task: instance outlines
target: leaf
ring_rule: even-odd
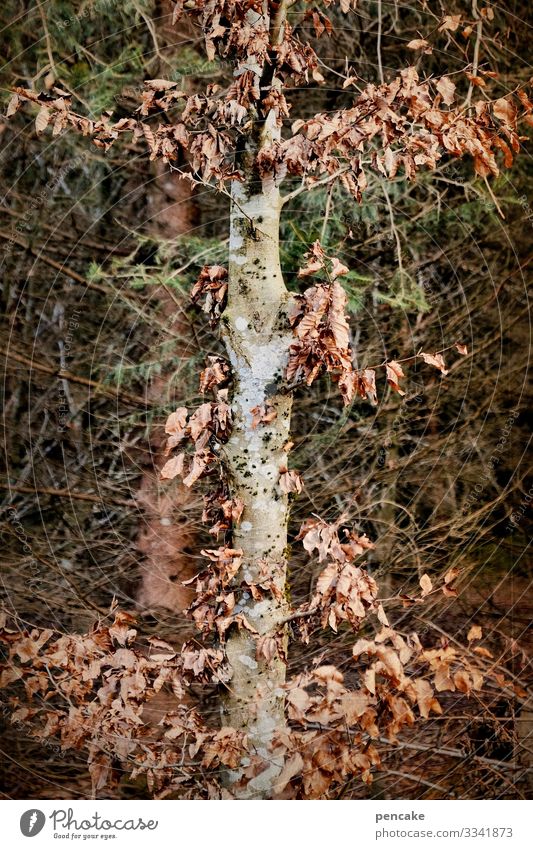
[[[438,82],[436,86],[437,90],[441,95],[444,103],[449,106],[453,102],[455,95],[455,91],[456,87],[449,77],[441,77]]]
[[[364,685],[369,692],[374,695],[376,690],[375,669],[374,665],[365,670],[363,674],[363,681]]]
[[[377,651],[377,654],[384,668],[381,671],[386,673],[395,680],[399,681],[402,679],[403,671],[403,667],[398,654],[394,649],[388,646],[380,646]]]
[[[244,504],[243,500],[239,497],[234,497],[231,502],[231,519],[234,525],[238,523],[242,515],[244,508]]]
[[[162,662],[166,660],[171,660],[177,654],[175,649],[168,643],[158,638],[153,637],[148,640],[150,647],[150,659],[157,662]],[[152,649],[159,650],[152,654]]]
[[[482,689],[484,678],[480,671],[476,669],[472,669],[470,670],[472,677],[472,686],[475,691],[479,691]]]
[[[502,122],[508,126],[513,126],[516,122],[516,109],[509,99],[505,98],[500,98],[493,103],[492,107],[495,117],[499,118]]]
[[[199,406],[189,420],[190,433],[193,440],[196,441],[200,435],[211,423],[213,419],[213,405],[210,401]]]
[[[432,48],[428,41],[424,39],[413,39],[406,45],[408,49],[414,50],[418,50],[423,49],[425,53],[432,53]]]
[[[341,700],[341,710],[345,717],[347,723],[350,725],[356,724],[358,719],[365,713],[369,706],[370,702],[369,696],[361,690],[356,692],[348,692],[342,695]]]
[[[161,471],[160,476],[162,480],[171,480],[178,476],[183,474],[185,454],[181,452],[180,454],[166,462]]]
[[[491,658],[495,656],[487,649],[483,648],[483,646],[475,646],[474,650],[476,654],[477,654],[481,657],[486,657],[490,659]]]
[[[324,683],[333,682],[338,684],[342,684],[344,680],[344,677],[341,671],[334,665],[329,664],[321,666],[314,670],[313,677]]]
[[[277,655],[277,645],[275,637],[268,635],[263,635],[257,640],[256,647],[256,657],[259,661],[263,657],[268,665]]]
[[[206,742],[204,749],[205,753],[202,761],[202,765],[208,767],[218,760],[222,764],[234,770],[239,764],[243,753],[243,737],[242,732],[230,727],[222,727],[212,738],[209,742]]]
[[[460,569],[457,567],[451,567],[446,573],[444,577],[444,581],[447,586],[454,581],[460,574]]]
[[[533,102],[529,98],[526,92],[522,89],[518,89],[517,94],[526,112],[530,112],[533,111]]]
[[[168,80],[160,79],[152,79],[148,80],[145,80],[144,83],[147,88],[156,91],[162,91],[170,89],[175,87],[179,84],[177,82]]]
[[[452,692],[456,689],[453,681],[450,676],[449,663],[439,663],[435,672],[434,682],[437,692],[448,690]]]
[[[482,628],[478,625],[472,625],[468,632],[467,637],[468,642],[478,640],[482,638]]]
[[[343,83],[343,89],[347,89],[350,85],[354,85],[358,80],[358,76],[347,76]]]
[[[39,111],[36,117],[35,122],[35,129],[38,134],[43,132],[46,128],[51,118],[51,114],[49,109],[43,106]]]
[[[454,675],[454,682],[458,690],[468,695],[470,694],[471,686],[471,680],[469,674],[464,670],[458,670]]]
[[[441,354],[437,353],[433,355],[422,352],[418,355],[423,358],[426,363],[434,366],[441,371],[442,375],[448,375],[448,370],[446,369],[444,360]]]
[[[285,761],[283,768],[276,781],[274,791],[274,795],[279,796],[283,791],[292,778],[301,773],[304,767],[304,762],[302,756],[296,751],[289,759]]]
[[[418,678],[412,682],[416,695],[417,703],[422,717],[428,718],[431,710],[438,714],[442,714],[442,709],[438,701],[435,699],[431,685],[423,679]]]
[[[117,611],[113,625],[109,629],[109,634],[111,638],[115,640],[121,645],[125,645],[132,642],[137,635],[137,630],[128,627],[128,626],[136,623],[135,617],[123,611]]]
[[[512,151],[503,139],[496,137],[494,140],[495,144],[500,148],[504,155],[504,167],[509,168],[513,165],[514,159]]]
[[[187,422],[187,418],[188,412],[186,407],[180,407],[174,412],[170,414],[165,425],[165,432],[168,434],[173,435],[177,433],[181,433],[185,429]]]
[[[368,400],[373,406],[377,406],[377,395],[375,373],[375,369],[365,369],[357,373],[358,379],[358,390],[360,395]]]
[[[309,708],[311,701],[309,695],[305,689],[301,688],[292,688],[287,695],[287,700],[289,707],[289,717],[298,720],[305,720],[305,711]]]
[[[455,343],[455,347],[460,354],[462,355],[466,355],[468,354],[468,350],[467,346],[461,343]]]
[[[213,455],[208,451],[197,451],[194,455],[192,465],[187,476],[183,480],[184,485],[189,488],[202,476],[208,465],[210,459]]]
[[[332,291],[331,306],[329,312],[329,324],[332,330],[333,335],[336,347],[341,351],[349,350],[349,326],[344,311],[347,299],[344,290],[341,285],[335,282],[332,287]]]
[[[124,648],[120,648],[115,651],[112,657],[112,664],[116,667],[123,667],[130,670],[135,667],[137,660],[136,654],[130,649]]]
[[[317,239],[313,244],[308,252],[305,253],[304,257],[307,261],[306,265],[301,268],[298,273],[298,277],[305,277],[314,274],[325,267],[325,261],[326,255],[319,241]]]
[[[382,604],[381,603],[378,605],[377,612],[377,617],[381,624],[382,624],[388,627],[389,626],[389,622],[385,612]]]
[[[301,478],[295,470],[288,470],[284,467],[279,471],[281,472],[280,479],[280,487],[283,492],[288,493],[294,492],[301,493],[303,488],[303,483]]]
[[[473,75],[468,72],[465,73],[467,77],[473,86],[480,87],[486,87],[486,81],[481,77],[477,75]]]
[[[399,363],[393,360],[386,364],[386,378],[390,386],[402,396],[406,393],[400,388],[398,381],[405,376],[401,366]]]
[[[256,406],[251,409],[252,419],[251,427],[254,429],[261,423],[266,424],[271,422],[276,419],[277,413],[274,407],[266,404],[262,404]]]
[[[461,14],[455,15],[445,15],[441,24],[438,28],[439,31],[444,31],[448,30],[453,32],[457,30],[460,24],[461,20]]]
[[[150,158],[153,159],[156,157],[158,150],[158,144],[155,137],[153,132],[148,125],[143,123],[142,128],[143,134],[145,139],[147,143],[151,154]]]
[[[301,278],[314,274],[323,268],[323,262],[319,260],[308,261],[307,265],[298,270],[298,277]]]
[[[28,636],[21,639],[15,644],[16,648],[15,651],[22,663],[24,663],[37,657],[39,648],[34,639]]]
[[[13,94],[9,101],[6,112],[6,117],[10,117],[18,111],[22,102],[17,94]]]
[[[331,563],[321,572],[317,580],[317,594],[324,596],[329,592],[331,588],[335,586],[338,572],[337,565],[333,563]]]
[[[88,770],[90,774],[92,782],[92,788],[93,794],[105,787],[111,775],[111,760],[104,756],[100,756],[101,762],[94,761],[89,764]]]
[[[200,391],[203,393],[224,383],[229,379],[230,371],[228,363],[223,358],[216,356],[208,356],[209,365],[201,372],[200,379]]]
[[[421,598],[425,597],[433,590],[433,585],[428,575],[424,574],[420,579],[419,583],[422,590]]]
[[[349,268],[343,264],[335,257],[331,258],[332,266],[331,277],[333,281],[339,276],[345,275],[349,273]]]

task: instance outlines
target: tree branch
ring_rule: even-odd
[[[12,360],[26,366],[31,370],[37,371],[94,389],[98,393],[116,399],[118,396],[136,405],[145,405],[146,399],[141,396],[135,395],[122,390],[118,387],[113,388],[109,388],[100,383],[78,375],[73,374],[60,368],[55,368],[23,356],[12,351],[7,351],[0,348],[0,354],[6,357],[6,362]]]
[[[324,178],[317,181],[311,184],[303,184],[297,189],[281,198],[282,207],[289,201],[294,199],[305,192],[305,193],[328,184],[340,177],[344,173],[348,172],[350,170],[350,166],[346,166],[333,174],[328,175]]]

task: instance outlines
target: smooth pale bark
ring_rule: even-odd
[[[286,650],[286,604],[288,496],[280,489],[280,470],[287,467],[292,395],[282,391],[290,344],[294,341],[288,320],[289,296],[282,275],[279,250],[280,193],[272,178],[261,180],[254,168],[255,157],[262,147],[281,138],[281,130],[272,111],[264,123],[253,128],[239,162],[246,179],[232,182],[231,195],[228,304],[221,320],[234,380],[232,434],[224,452],[231,494],[244,502],[242,517],[233,533],[233,547],[243,549],[243,564],[234,583],[264,583],[267,574],[283,594],[280,601],[269,593],[257,601],[246,591],[239,593],[238,607],[259,635],[280,635]],[[278,657],[267,662],[257,655],[257,638],[244,629],[233,628],[228,635],[226,653],[233,672],[223,710],[223,723],[246,732],[250,754],[259,754],[269,766],[237,792],[235,788],[248,761],[225,776],[232,792],[242,799],[271,798],[277,777],[283,766],[283,757],[274,755],[271,748],[275,731],[285,728],[284,691],[287,664]],[[250,25],[269,29],[272,45],[280,40],[288,4],[282,0],[274,20],[251,10],[248,15]],[[252,427],[252,408],[263,405],[276,412],[275,420]],[[275,78],[271,82],[272,89],[281,84]]]
[[[266,571],[285,595],[288,497],[280,488],[280,469],[286,467],[292,396],[280,392],[292,338],[287,317],[289,294],[284,284],[279,259],[279,230],[280,200],[278,188],[234,183],[232,195],[228,306],[223,317],[225,339],[232,367],[235,384],[232,406],[234,421],[231,437],[224,453],[232,495],[241,499],[244,505],[242,517],[233,534],[233,546],[243,550],[243,565],[235,583],[263,583]],[[225,707],[224,722],[247,733],[250,748],[271,762],[270,768],[250,781],[244,795],[248,798],[268,798],[283,761],[273,760],[269,749],[275,730],[284,727],[284,701],[285,663],[278,658],[266,663],[256,657],[256,639],[245,630],[235,631],[228,638],[226,650],[233,672]],[[285,600],[277,601],[269,594],[257,602],[246,592],[239,601],[243,614],[260,635],[280,633],[280,622],[286,615]],[[262,405],[275,409],[276,417],[272,422],[252,427],[252,408]],[[238,771],[230,776],[232,783],[242,773]]]

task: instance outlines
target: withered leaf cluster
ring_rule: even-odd
[[[183,485],[190,487],[201,477],[210,473],[218,461],[212,449],[227,441],[231,428],[231,409],[226,400],[227,391],[221,389],[216,402],[206,402],[189,415],[186,408],[181,407],[169,416],[165,426],[165,432],[169,435],[166,448],[167,454],[184,442],[191,442],[195,448],[192,457],[181,451],[166,462],[161,471],[161,479],[171,480],[179,476],[183,478]]]
[[[298,275],[301,279],[313,275],[321,275],[325,280],[294,296],[289,318],[296,340],[290,347],[286,376],[286,380],[289,386],[304,382],[308,386],[323,372],[330,373],[337,383],[345,405],[350,404],[357,395],[367,400],[373,405],[377,405],[376,368],[354,369],[348,318],[346,311],[347,295],[338,278],[349,273],[349,269],[336,257],[327,256],[318,240],[304,256],[305,262]],[[405,376],[401,363],[395,360],[389,360],[379,365],[385,369],[387,384],[401,396],[406,395],[399,382]],[[441,351],[431,354],[420,351],[406,360],[420,359],[439,370],[443,376],[449,374]],[[469,352],[464,344],[456,343],[452,346],[463,356]]]
[[[225,308],[227,299],[228,275],[227,269],[221,266],[204,266],[201,271],[191,293],[191,299],[194,303],[198,303],[200,299],[205,297],[203,309],[209,317],[212,325],[216,323]]]
[[[285,686],[288,727],[278,731],[268,759],[249,746],[246,735],[232,727],[212,728],[186,699],[191,684],[225,685],[230,676],[223,645],[229,626],[244,627],[256,642],[258,660],[285,656],[280,631],[259,636],[243,612],[240,602],[245,598],[281,597],[266,561],[261,579],[253,585],[240,578],[242,552],[225,546],[202,551],[209,565],[192,580],[198,593],[189,611],[201,634],[216,633],[218,645],[205,645],[191,639],[178,650],[159,638],[141,639],[131,615],[115,608],[107,625],[100,620],[87,635],[60,635],[49,629],[14,630],[2,617],[0,639],[7,653],[0,672],[0,688],[10,687],[11,722],[27,724],[36,739],[57,740],[62,750],[86,750],[95,794],[118,779],[114,770],[117,763],[134,777],[144,775],[154,796],[161,798],[173,792],[227,799],[232,794],[219,786],[219,767],[241,768],[243,784],[269,769],[270,756],[282,757],[285,764],[274,789],[275,798],[324,798],[355,775],[370,784],[374,769],[380,765],[379,740],[384,736],[394,743],[401,729],[442,710],[437,695],[443,691],[480,692],[487,674],[502,687],[510,684],[494,671],[491,652],[477,644],[483,635],[478,625],[469,628],[467,650],[446,643],[425,649],[416,633],[401,634],[391,626],[371,576],[353,561],[372,547],[367,538],[347,529],[343,516],[331,526],[319,519],[307,520],[298,536],[309,553],[317,552],[319,561],[329,561],[318,580],[311,607],[295,611],[298,616],[320,611],[324,624],[335,628],[344,622],[357,634],[363,617],[367,619],[366,637],[356,639],[351,653],[356,678],[350,673],[350,684],[335,665],[321,665],[293,677]],[[180,701],[154,726],[147,713],[151,701],[163,688],[170,688]],[[456,579],[456,573],[445,576],[447,587]],[[422,598],[431,590],[421,579]]]
[[[237,740],[242,750],[243,735],[230,729],[208,729],[195,710],[183,703],[176,702],[176,709],[163,717],[156,730],[144,714],[151,700],[167,686],[181,699],[191,681],[219,682],[226,680],[224,652],[213,648],[199,648],[188,642],[179,651],[158,638],[140,640],[132,615],[117,609],[109,624],[97,623],[87,635],[61,635],[49,629],[32,629],[20,632],[7,627],[3,617],[0,638],[7,654],[0,676],[0,687],[4,688],[17,682],[21,688],[18,695],[11,695],[12,723],[31,723],[31,733],[38,740],[56,739],[62,751],[86,750],[94,794],[118,780],[115,770],[118,763],[133,776],[145,775],[150,791],[160,798],[190,782],[184,762],[190,771],[202,762],[207,766],[234,763],[233,749]]]
[[[317,578],[315,591],[310,601],[301,607],[299,613],[307,615],[317,613],[320,617],[322,627],[330,627],[336,632],[341,622],[348,622],[356,632],[370,610],[376,610],[378,589],[375,581],[363,567],[354,562],[374,547],[366,535],[359,535],[345,525],[342,515],[336,523],[330,524],[320,519],[308,519],[302,526],[298,536],[307,552],[311,554],[317,550],[319,564],[325,560],[329,561]]]
[[[337,381],[345,404],[350,403],[356,393],[376,403],[375,372],[368,369],[362,372],[356,372],[353,367],[353,357],[350,344],[349,328],[346,310],[347,296],[337,278],[349,272],[348,268],[340,263],[336,257],[327,257],[319,242],[315,242],[305,257],[307,263],[299,272],[300,278],[320,273],[327,279],[309,288],[301,295],[296,295],[289,319],[297,340],[291,345],[286,375],[288,384],[304,382],[309,386],[322,371],[330,372]]]
[[[112,122],[112,113],[106,112],[96,121],[73,112],[71,94],[58,88],[42,92],[15,88],[6,114],[13,115],[27,100],[39,106],[35,127],[39,134],[52,124],[54,135],[69,127],[92,139],[97,146],[106,150],[124,133],[131,134],[134,143],[142,140],[149,148],[151,158],[173,163],[183,174],[198,182],[219,184],[245,177],[238,153],[257,121],[272,121],[280,127],[279,137],[259,145],[254,166],[264,180],[280,184],[286,176],[301,177],[311,186],[320,177],[337,177],[359,202],[368,183],[369,170],[392,180],[401,170],[409,180],[422,168],[434,168],[442,156],[472,156],[476,172],[483,177],[500,173],[496,153],[502,153],[504,167],[509,167],[519,149],[518,120],[531,124],[533,104],[524,90],[495,100],[477,99],[472,105],[456,104],[455,83],[447,76],[423,81],[414,67],[407,68],[389,83],[363,85],[350,107],[294,121],[290,129],[285,127],[292,108],[286,98],[291,86],[323,82],[316,53],[309,43],[304,43],[287,20],[278,19],[280,4],[248,1],[177,2],[175,20],[187,12],[202,26],[208,57],[230,64],[235,72],[228,86],[210,83],[204,92],[187,94],[173,80],[147,79],[138,114]],[[323,11],[314,6],[309,11],[317,35],[330,34],[333,26]],[[340,7],[346,13],[353,4],[345,0]],[[354,77],[345,76],[345,88],[350,89]],[[180,166],[186,153],[187,167]]]

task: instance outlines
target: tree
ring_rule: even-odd
[[[380,758],[371,741],[384,727],[390,736],[415,721],[414,704],[422,717],[441,708],[427,679],[404,672],[410,662],[430,666],[436,690],[481,687],[481,671],[449,650],[426,652],[417,637],[408,641],[391,628],[374,580],[361,564],[372,543],[341,516],[332,524],[314,516],[304,523],[299,536],[307,552],[318,551],[319,562],[326,562],[311,599],[294,609],[289,602],[287,524],[291,500],[304,486],[297,471],[289,468],[292,405],[295,389],[329,372],[348,406],[357,397],[376,404],[376,368],[354,368],[342,279],[349,269],[315,242],[298,276],[317,280],[304,293],[289,292],[283,278],[279,246],[280,217],[284,206],[301,194],[338,182],[352,200],[361,201],[369,169],[392,181],[402,171],[408,180],[446,156],[472,155],[476,172],[484,179],[499,173],[495,153],[502,150],[507,167],[520,147],[516,128],[518,109],[512,97],[455,105],[455,85],[448,76],[424,82],[412,66],[388,83],[361,85],[354,69],[344,75],[344,89],[358,92],[347,107],[293,120],[287,96],[292,86],[323,82],[316,51],[291,26],[289,15],[297,9],[310,18],[317,38],[329,36],[334,29],[326,11],[336,3],[188,1],[176,3],[175,18],[188,13],[204,33],[208,59],[228,62],[234,77],[226,89],[211,84],[205,92],[188,96],[172,80],[148,80],[138,116],[112,121],[108,114],[96,122],[73,112],[66,92],[37,93],[17,88],[7,111],[12,115],[26,100],[40,104],[35,127],[40,134],[52,122],[54,134],[70,126],[106,150],[125,132],[146,140],[153,159],[161,158],[194,183],[211,187],[229,196],[229,266],[204,267],[191,294],[220,326],[229,359],[211,357],[201,377],[201,387],[215,396],[192,413],[180,406],[167,420],[169,459],[162,472],[163,479],[181,477],[187,487],[202,479],[217,480],[206,500],[204,516],[215,536],[224,535],[222,545],[202,552],[209,564],[194,580],[196,595],[189,612],[204,637],[216,636],[216,646],[187,645],[178,656],[166,645],[155,646],[149,660],[131,649],[136,636],[126,615],[119,612],[113,625],[87,638],[83,659],[118,643],[120,648],[99,661],[97,676],[119,667],[113,687],[101,694],[104,709],[120,678],[142,677],[132,696],[123,694],[125,721],[133,724],[143,700],[169,680],[180,693],[191,680],[216,681],[225,688],[222,728],[214,732],[184,703],[180,712],[167,720],[166,741],[191,739],[205,767],[225,765],[224,782],[238,798],[270,798],[298,792],[307,797],[324,795],[343,776],[360,773],[366,781]],[[358,634],[374,618],[382,626],[375,639],[359,638],[352,649],[356,661],[366,654],[357,689],[349,688],[337,667],[320,665],[287,682],[288,625],[294,623],[305,642],[311,622],[334,630],[345,624]],[[93,713],[91,767],[97,789],[106,781],[111,767],[101,734],[116,728],[108,713]],[[13,637],[14,652],[51,653],[59,667],[69,663],[71,645],[44,633],[26,638],[25,650]],[[146,748],[143,767],[158,784],[175,780],[172,746],[164,755]],[[382,363],[389,386],[402,394],[403,364],[394,360]],[[446,374],[444,351],[416,356]],[[422,597],[434,592],[429,577],[421,576]],[[452,594],[455,574],[448,574],[443,589]],[[356,2],[340,1],[341,12],[348,14]],[[518,94],[526,113],[532,108],[525,94]],[[429,43],[421,38],[411,49],[426,49]],[[456,22],[443,18],[441,28],[453,28]],[[60,727],[50,720],[49,734]]]

